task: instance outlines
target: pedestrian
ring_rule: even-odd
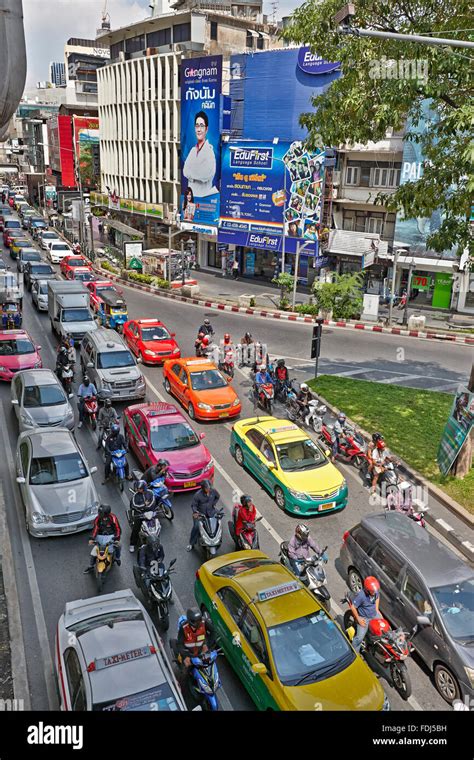
[[[239,264],[238,259],[236,254],[232,266],[232,276],[235,281],[238,277],[239,273]]]
[[[227,265],[227,253],[224,251],[222,251],[221,256],[221,271],[222,277],[226,277]]]

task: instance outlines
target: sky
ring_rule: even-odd
[[[101,15],[105,0],[23,0],[24,21],[27,51],[27,87],[34,87],[38,81],[49,80],[49,62],[54,61],[64,61],[64,45],[69,37],[95,39],[96,30],[101,24]],[[150,15],[149,0],[107,0],[107,10],[110,15],[112,29],[126,25]],[[298,0],[279,0],[278,18],[289,13],[299,4]],[[264,13],[271,14],[271,0],[264,0]]]

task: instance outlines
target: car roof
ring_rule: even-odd
[[[184,419],[184,415],[172,404],[164,402],[154,402],[150,403],[143,403],[127,407],[127,412],[131,415],[139,410],[148,419],[159,418],[167,421],[169,417],[173,417],[173,421],[176,421],[180,419]]]
[[[38,369],[30,369],[21,371],[16,374],[17,377],[21,377],[25,385],[29,384],[41,386],[48,385],[60,385],[59,381],[55,374],[51,369],[45,368],[40,368]]]
[[[146,326],[144,327],[151,326],[149,327],[156,326],[163,326],[163,322],[161,320],[152,318],[148,319],[142,318],[144,319],[140,319],[132,320],[141,326]]]
[[[0,330],[0,340],[4,339],[15,338],[24,338],[28,339],[32,341],[31,337],[25,330],[19,329],[12,329],[10,330]]]
[[[125,350],[129,350],[128,347],[116,331],[108,328],[100,328],[86,335],[88,338],[97,345],[98,350],[103,352],[108,351]]]
[[[243,420],[238,423],[239,427],[257,428],[263,435],[268,436],[277,444],[279,443],[305,440],[309,438],[308,434],[298,426],[284,419],[280,419],[273,417],[257,417]]]
[[[211,369],[217,369],[216,365],[210,361],[203,358],[188,357],[170,361],[175,361],[185,367],[191,372],[196,371],[201,371]]]
[[[65,428],[55,428],[53,429],[43,429],[28,431],[20,436],[20,441],[23,437],[29,437],[31,442],[34,457],[49,456],[55,456],[63,454],[75,453],[79,453],[77,446],[70,431]]]
[[[427,585],[431,588],[458,582],[474,577],[474,571],[451,550],[434,537],[429,531],[424,530],[401,514],[394,512],[368,515],[362,519],[361,525],[380,538],[405,559],[409,561],[423,577]]]

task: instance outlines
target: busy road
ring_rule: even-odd
[[[4,383],[0,389],[0,475],[15,564],[32,706],[36,710],[56,709],[57,702],[52,663],[55,627],[67,601],[95,595],[94,579],[82,573],[88,561],[87,533],[49,539],[33,539],[26,533],[22,507],[15,479],[14,455],[18,431],[11,405],[9,384]],[[399,337],[351,334],[329,329],[324,332],[322,364],[348,374],[358,369],[363,373],[374,368],[402,374],[437,378],[432,386],[452,385],[465,379],[471,363],[470,348],[452,345],[440,346]],[[309,358],[310,327],[253,319],[240,315],[206,311],[202,308],[158,298],[124,287],[129,318],[159,317],[175,334],[183,356],[193,356],[196,332],[205,315],[210,318],[218,337],[229,331],[236,341],[250,328],[255,337],[267,344],[271,356],[286,356],[287,364],[298,370],[298,380],[311,375]],[[196,431],[205,434],[205,442],[215,462],[215,485],[226,513],[221,554],[233,550],[233,543],[228,533],[227,522],[236,493],[250,493],[263,518],[259,524],[260,546],[269,556],[277,558],[280,541],[290,539],[298,519],[277,509],[275,503],[247,471],[240,468],[229,451],[232,422],[192,423]],[[338,464],[348,482],[350,502],[343,511],[308,520],[311,533],[321,546],[328,545],[328,587],[334,600],[333,613],[340,614],[339,600],[347,591],[338,558],[343,534],[371,510],[368,492],[355,469]],[[196,571],[203,560],[198,549],[186,553],[191,523],[191,495],[176,494],[173,500],[175,519],[171,524],[163,520],[162,539],[167,563],[176,557],[176,572],[172,577],[175,596],[169,635],[175,635],[177,617],[194,603],[193,588]],[[128,528],[125,512],[129,499],[127,487],[122,495],[112,483],[103,484],[103,460],[96,448],[96,438],[87,425],[75,431],[75,435],[90,465],[99,468],[94,478],[101,501],[110,504],[121,522],[123,533],[122,566],[114,568],[107,581],[107,592],[129,587],[137,593],[132,570],[136,557],[128,552]],[[413,696],[405,703],[385,680],[382,685],[394,710],[443,710],[449,708],[434,687],[430,674],[416,656],[407,661],[413,687]],[[56,341],[51,332],[48,315],[39,313],[33,308],[29,294],[25,293],[23,301],[23,327],[40,346],[43,366],[55,369]],[[229,710],[253,710],[253,703],[225,659],[220,657],[219,664],[223,686],[220,696],[222,708]],[[242,403],[241,419],[254,416],[249,369],[236,370],[233,385]],[[147,385],[147,401],[159,400],[176,403],[163,388],[162,369],[141,366]],[[12,263],[6,248],[2,255],[8,267]],[[284,409],[276,407],[275,416],[284,416]],[[127,405],[115,404],[119,415]],[[76,366],[76,389],[80,375]],[[130,453],[131,466],[138,466]],[[443,507],[436,505],[442,516]]]

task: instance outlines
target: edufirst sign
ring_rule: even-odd
[[[305,73],[313,75],[320,75],[332,72],[340,68],[340,62],[330,62],[326,61],[321,57],[311,51],[309,47],[304,47],[299,49],[297,65]]]

